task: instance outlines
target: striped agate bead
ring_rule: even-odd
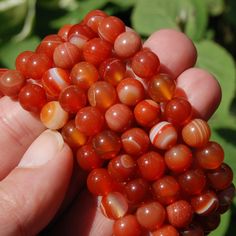
[[[151,142],[157,148],[165,150],[170,148],[177,143],[177,132],[173,125],[170,123],[165,121],[161,121],[163,122],[160,122],[151,128],[149,135]]]

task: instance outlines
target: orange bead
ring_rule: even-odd
[[[176,228],[171,225],[165,225],[163,226],[157,230],[153,232],[152,231],[152,236],[178,236],[180,235],[176,229]]]

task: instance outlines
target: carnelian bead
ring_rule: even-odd
[[[28,71],[27,64],[28,62],[30,57],[35,53],[31,51],[24,51],[18,55],[15,62],[16,69],[22,73],[24,77],[29,78],[29,76],[27,74],[27,69]]]
[[[148,93],[151,98],[155,101],[158,102],[162,102],[170,100],[173,96],[175,91],[175,86],[176,88],[175,81],[167,74],[160,74],[153,76],[150,80],[148,86]]]
[[[104,61],[103,61],[99,67],[99,73],[102,78],[106,81],[113,85],[113,86],[117,86],[120,81],[125,77],[126,68],[124,63],[120,60],[116,58],[110,58]]]
[[[66,42],[61,44],[55,48],[53,56],[54,64],[58,67],[65,69],[70,69],[77,63],[82,60],[82,53],[80,49],[76,46],[73,44],[69,42]]]
[[[102,196],[106,195],[113,190],[113,182],[111,177],[106,169],[102,168],[96,168],[98,169],[93,169],[89,174],[87,178],[87,186],[89,191],[93,194],[97,196]]]
[[[133,115],[132,111],[129,107],[124,104],[115,104],[108,109],[105,114],[105,119],[109,128],[114,131],[118,132],[122,132],[130,128],[133,121]]]
[[[96,168],[98,168],[102,167],[104,161],[97,155],[91,144],[86,144],[88,145],[84,145],[77,150],[76,157],[77,161],[79,165],[83,170],[90,171]]]
[[[25,82],[25,78],[20,71],[14,70],[7,70],[1,75],[0,80],[0,91],[5,95],[12,97],[17,97],[18,94],[22,87],[24,86]]]
[[[95,65],[96,66],[97,66],[103,62],[105,60],[111,57],[112,53],[112,45],[108,42],[102,39],[98,38],[93,38],[86,43],[83,48],[83,55],[86,61]]]
[[[153,232],[152,231],[152,236],[179,236],[179,234],[177,230],[171,225],[165,225],[163,226],[157,230]]]
[[[102,129],[104,125],[104,118],[102,114],[98,109],[94,107],[89,106],[87,107],[81,108],[76,115],[75,121],[76,127],[76,128],[87,136],[92,136],[100,132]]]
[[[42,84],[48,96],[53,99],[57,99],[63,89],[70,85],[71,81],[70,82],[69,74],[66,70],[59,68],[51,68],[45,72],[42,78]]]
[[[68,33],[71,28],[73,25],[71,24],[66,24],[60,28],[57,34],[59,35],[57,36],[60,36],[64,41],[68,41],[67,40]]]
[[[231,183],[233,179],[233,173],[231,168],[225,163],[224,163],[218,168],[213,170],[209,170],[207,173],[208,183],[209,181],[210,186],[217,190],[222,190],[230,186]]]
[[[136,214],[137,219],[140,225],[147,229],[152,230],[156,229],[160,227],[161,227],[164,222],[166,217],[166,213],[165,208],[158,202],[154,201],[152,202],[146,203],[142,205],[137,209]]]
[[[140,101],[135,107],[134,110],[134,114],[135,118],[138,123],[139,124],[144,127],[151,127],[160,121],[161,117],[161,114],[160,105],[154,101],[149,99],[148,99]]]
[[[192,223],[184,229],[180,231],[181,235],[182,236],[203,236],[205,235],[204,232],[203,228],[198,224],[194,223]]]
[[[95,151],[102,159],[111,159],[115,157],[119,152],[121,148],[121,142],[119,137],[115,132],[108,130],[104,130],[95,136],[94,136],[92,140],[92,144]]]
[[[127,213],[128,209],[128,203],[126,198],[119,192],[111,192],[107,194],[108,195],[102,197],[101,204],[100,203],[101,212],[107,217],[114,220],[118,219],[122,217]]]
[[[142,44],[140,36],[135,32],[133,31],[128,31],[120,34],[116,39],[114,43],[114,48],[115,52],[119,57],[124,58],[129,58],[133,56],[140,49]]]
[[[98,26],[98,33],[100,37],[107,41],[111,43],[115,43],[114,42],[118,35],[119,35],[125,31],[125,26],[124,22],[117,17],[113,16],[110,16],[103,18]]]
[[[186,171],[191,166],[193,157],[192,156],[192,152],[189,147],[183,144],[178,144],[174,146],[167,151],[165,153],[165,162],[168,168],[172,171],[178,173]]]
[[[165,171],[165,164],[164,159],[159,153],[152,151],[146,153],[139,158],[138,157],[137,163],[141,174],[143,178],[147,180],[152,181],[156,180],[162,177]]]
[[[76,130],[75,123],[75,122],[76,121],[72,120],[68,122],[63,126],[61,133],[65,141],[70,147],[74,147],[75,148],[81,146],[85,144],[87,140],[87,137],[77,129]]]
[[[144,88],[142,84],[138,80],[131,78],[127,78],[120,81],[117,87],[117,92],[119,99],[121,102],[122,103],[130,106],[134,106],[135,105],[144,98]]]
[[[149,135],[151,142],[155,147],[165,150],[170,148],[174,145],[176,144],[178,136],[177,137],[177,132],[174,126],[170,123],[165,121],[162,121],[158,123],[151,128]]]
[[[78,112],[81,108],[85,107],[87,100],[85,92],[82,89],[75,85],[71,85],[67,87],[60,93],[59,100],[60,104],[64,110],[70,113],[74,113]]]
[[[108,171],[109,173],[112,177],[114,179],[117,181],[121,182],[126,181],[133,177],[135,175],[136,171],[136,163],[133,158],[129,155],[125,154],[122,154],[116,157],[111,160],[110,161],[108,165]]]
[[[123,148],[127,154],[133,155],[136,156],[140,155],[146,152],[148,148],[150,143],[149,138],[145,131],[139,128],[131,128],[123,133],[121,137]]]
[[[208,142],[211,134],[210,128],[206,121],[205,121],[201,119],[194,119],[182,128],[182,136],[185,143],[192,147],[201,147],[205,146]]]
[[[205,169],[215,169],[219,167],[222,163],[224,159],[224,151],[223,149],[218,143],[214,142],[209,142],[207,145],[201,148],[196,149],[195,153],[195,157],[198,164],[200,166]]]
[[[7,71],[9,70],[6,68],[0,68],[0,77]]]
[[[191,204],[195,213],[199,214],[200,215],[207,215],[213,212],[217,209],[219,205],[219,201],[216,195],[213,191],[208,191],[204,192],[199,195],[195,196],[191,198]]]
[[[166,175],[166,176],[163,177],[159,179],[152,184],[152,188],[155,196],[158,201],[164,205],[168,205],[176,201],[179,196],[180,191],[180,187],[178,183],[175,179],[174,177]]]
[[[187,227],[192,220],[193,212],[191,205],[186,201],[184,200],[179,200],[167,206],[166,211],[167,209],[167,214],[169,223],[175,227],[180,228]]]
[[[69,116],[67,112],[63,110],[58,101],[53,101],[46,103],[43,107],[40,113],[40,119],[41,121],[47,128],[56,130],[61,128],[67,123]]]
[[[185,172],[178,177],[178,181],[181,187],[184,192],[190,195],[200,194],[204,188],[206,184],[206,177],[204,173],[201,169],[193,169]]]
[[[113,105],[117,101],[117,97],[115,88],[109,83],[105,81],[97,81],[91,85],[88,91],[88,100],[91,106],[97,107],[98,108],[103,111],[107,110],[109,107]]]
[[[88,62],[84,61],[74,65],[74,66],[71,71],[71,79],[73,84],[77,85],[81,88],[85,90],[86,90],[94,83],[98,80],[99,76],[99,75],[98,71],[94,65]]]
[[[179,126],[184,124],[189,121],[192,115],[192,106],[186,99],[179,97],[171,99],[165,106],[165,109],[164,114],[167,121],[170,122],[175,125]]]
[[[127,215],[115,221],[115,222],[113,226],[113,232],[114,236],[141,236],[141,227],[138,222],[136,217],[133,215]]]
[[[21,90],[19,94],[18,99],[20,104],[24,109],[28,111],[37,113],[41,111],[42,107],[46,104],[47,100],[46,94],[44,89],[40,86],[36,84],[32,84],[28,83],[30,84],[26,84]]]

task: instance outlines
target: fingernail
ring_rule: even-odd
[[[46,130],[36,139],[26,152],[18,165],[18,167],[29,168],[38,167],[44,165],[57,156],[57,153],[61,151],[64,145],[64,142],[62,137],[60,133],[56,131],[48,130]]]

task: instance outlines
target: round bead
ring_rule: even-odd
[[[153,126],[159,122],[161,118],[161,114],[160,105],[154,101],[149,99],[148,99],[140,101],[135,107],[134,110],[134,115],[137,122],[139,124],[144,127],[148,127],[148,128]]]
[[[66,42],[61,44],[55,48],[53,56],[54,64],[58,67],[65,69],[70,69],[77,63],[82,60],[82,53],[80,49],[76,46],[73,44],[69,42]]]
[[[88,92],[88,99],[91,106],[96,107],[103,111],[107,110],[109,107],[113,105],[117,101],[117,97],[115,88],[109,83],[105,81],[98,81],[94,83],[93,83],[89,89]]]
[[[205,235],[204,232],[203,228],[198,224],[194,223],[192,223],[184,229],[180,231],[181,235],[182,236],[203,236]]]
[[[133,121],[133,115],[132,111],[129,107],[124,104],[115,104],[108,109],[105,114],[105,119],[109,128],[114,131],[118,132],[122,132],[128,129],[131,125]]]
[[[128,31],[120,34],[116,39],[114,43],[114,48],[115,52],[119,57],[124,58],[129,58],[133,56],[134,56],[135,53],[138,52],[141,47],[142,44],[140,36],[135,32],[133,31]]]
[[[117,17],[113,16],[108,16],[101,20],[101,21],[98,27],[98,33],[100,37],[107,41],[113,44],[118,35],[125,31],[125,26],[124,22]]]
[[[52,101],[47,103],[43,106],[43,107],[40,113],[40,119],[45,126],[50,129],[54,129],[56,130],[62,128],[67,122],[69,117],[67,112],[63,110],[58,101]]]
[[[69,74],[66,70],[59,68],[51,68],[45,72],[42,78],[42,84],[48,96],[53,99],[57,99],[63,89],[70,85],[71,81],[70,82]]]
[[[152,236],[179,236],[179,234],[177,230],[171,225],[165,225],[163,226],[157,230],[153,232],[152,231]]]
[[[111,192],[102,198],[100,206],[101,210],[102,213],[107,217],[114,220],[118,219],[122,217],[127,213],[128,209],[128,204],[127,200],[121,193],[117,192]]]
[[[92,136],[100,132],[102,129],[104,125],[104,118],[102,114],[97,108],[88,106],[88,107],[81,108],[76,115],[75,120],[76,127],[79,131],[83,133],[87,136]]]
[[[68,41],[67,40],[68,33],[71,28],[73,25],[71,24],[66,24],[60,28],[57,34],[59,35],[57,36],[60,36],[64,41]]]
[[[99,75],[98,71],[94,65],[88,62],[84,61],[77,64],[72,68],[71,73],[71,77],[72,83],[76,85],[85,90],[89,89],[90,86],[98,80],[99,76]]]
[[[126,153],[131,155],[138,156],[146,152],[149,146],[150,140],[149,142],[149,138],[145,131],[139,128],[131,128],[122,134],[121,139],[123,147]]]
[[[104,130],[93,137],[92,142],[93,147],[96,153],[103,159],[111,159],[115,157],[119,152],[121,148],[121,142],[119,137],[115,132],[108,130]]]
[[[149,181],[153,181],[158,179],[162,177],[165,171],[165,164],[164,160],[162,156],[156,152],[152,151],[146,153],[139,158],[138,158],[137,162],[141,176],[145,179]]]
[[[18,55],[15,62],[16,69],[22,73],[25,78],[29,78],[28,74],[27,73],[28,69],[27,66],[29,59],[33,54],[34,56],[34,52],[30,51],[24,51]]]
[[[175,82],[169,75],[165,74],[160,74],[153,76],[150,80],[148,86],[148,93],[151,98],[155,101],[158,102],[162,102],[170,100],[173,96],[175,91]]]
[[[188,226],[191,221],[192,221],[193,211],[191,206],[187,201],[183,200],[179,200],[167,206],[166,210],[167,210],[168,221],[175,227],[180,228],[182,228]]]
[[[25,110],[36,113],[40,112],[43,106],[46,104],[47,100],[46,94],[44,89],[40,86],[36,84],[34,84],[28,83],[30,84],[26,84],[20,91],[18,98],[20,104]]]
[[[151,142],[154,146],[160,149],[164,149],[163,150],[171,148],[177,141],[177,132],[173,125],[170,123],[165,121],[161,121],[163,122],[160,122],[151,128],[149,135]]]
[[[85,107],[87,100],[85,92],[82,89],[75,85],[72,85],[67,87],[60,93],[59,100],[60,104],[64,110],[70,113],[74,113],[78,112],[81,108]]]
[[[152,230],[161,227],[165,220],[166,214],[164,207],[159,203],[154,201],[155,202],[152,202],[144,204],[137,209],[136,214],[137,219],[140,225],[147,229]]]
[[[201,225],[202,226],[204,231],[205,231],[205,234],[207,234],[212,231],[216,229],[219,225],[221,221],[221,217],[219,213],[217,212],[206,216],[198,217],[198,220]]]

